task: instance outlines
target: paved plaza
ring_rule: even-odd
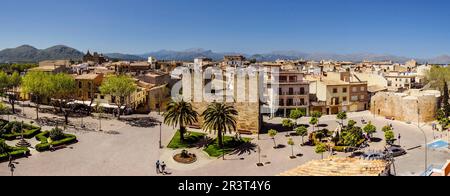
[[[32,156],[16,160],[16,166],[15,175],[22,176],[28,175],[39,176],[131,176],[149,176],[156,175],[155,162],[160,160],[165,162],[171,175],[180,176],[268,176],[277,175],[314,159],[320,159],[321,155],[315,153],[313,147],[298,145],[302,142],[300,137],[293,137],[295,142],[294,153],[300,155],[295,159],[290,159],[291,147],[287,145],[286,133],[280,133],[276,138],[276,143],[286,145],[283,149],[274,149],[272,140],[268,135],[252,136],[254,144],[243,150],[226,156],[226,160],[219,158],[210,158],[199,149],[192,149],[188,150],[197,155],[198,161],[191,165],[184,165],[176,163],[172,160],[172,156],[179,151],[175,151],[165,148],[159,149],[160,127],[157,123],[150,127],[135,127],[124,121],[119,121],[112,118],[108,120],[103,120],[102,125],[103,132],[98,131],[98,120],[87,116],[83,121],[92,130],[80,130],[70,129],[66,131],[75,134],[80,142],[66,148],[53,152],[39,153],[32,149]],[[406,149],[410,149],[407,155],[397,158],[395,163],[397,175],[420,175],[424,170],[424,138],[422,133],[416,125],[395,121],[389,121],[379,117],[375,117],[367,112],[349,114],[349,119],[356,120],[361,127],[361,120],[372,121],[378,129],[377,138],[384,138],[381,128],[388,124],[393,124],[395,135],[402,134],[401,145]],[[450,159],[450,153],[447,149],[435,150],[429,149],[428,154],[428,165],[434,164],[439,165],[443,164]],[[162,125],[162,144],[167,146],[175,132],[173,127]],[[328,130],[334,130],[338,124],[334,116],[325,116],[319,120],[321,124],[326,124]],[[380,150],[384,148],[385,141],[371,143],[367,150]],[[2,162],[0,166],[0,176],[11,175],[7,163]],[[430,125],[424,127],[429,143],[433,141],[433,133]],[[26,107],[25,112],[27,117],[35,118],[35,109]],[[71,122],[79,127],[81,122],[81,118],[70,118]],[[266,122],[274,124],[281,123],[282,119],[265,119]],[[151,117],[155,120],[162,120],[158,113],[152,113]],[[265,165],[261,167],[257,167],[259,156]],[[299,122],[306,125],[309,118],[303,118]],[[447,137],[435,131],[434,137]],[[49,114],[40,114],[41,117],[54,117]],[[349,156],[349,154],[339,153],[335,156]],[[43,130],[52,128],[43,126]],[[31,119],[24,118],[26,123]],[[7,142],[12,146],[16,143]],[[258,154],[258,145],[261,150]],[[36,141],[30,140],[34,145]]]

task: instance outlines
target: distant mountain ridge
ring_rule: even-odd
[[[45,60],[55,60],[64,59],[77,60],[81,60],[84,54],[76,49],[66,46],[62,45],[58,45],[45,49],[38,49],[32,46],[28,45],[23,45],[16,48],[5,49],[0,51],[0,63],[11,62],[37,62]]]
[[[140,61],[145,60],[151,56],[161,60],[191,61],[192,62],[194,58],[203,57],[211,58],[216,61],[222,60],[225,55],[242,55],[249,59],[255,59],[258,61],[274,61],[280,59],[295,60],[299,59],[320,61],[321,60],[330,60],[345,61],[360,62],[364,60],[375,61],[380,61],[391,60],[394,62],[403,63],[415,58],[398,56],[387,54],[355,53],[349,54],[321,53],[309,53],[294,51],[276,51],[268,53],[256,54],[249,54],[234,52],[216,52],[199,48],[194,48],[181,51],[163,50],[137,55],[132,54],[112,53],[104,54],[111,59],[133,61]],[[0,51],[0,63],[11,62],[38,62],[44,60],[53,60],[62,59],[81,60],[84,55],[83,53],[73,48],[67,46],[61,45],[54,46],[46,49],[41,50],[29,45],[24,45],[16,48],[6,49]],[[442,64],[450,64],[450,55],[442,55],[433,58],[425,59],[416,59],[419,63]]]

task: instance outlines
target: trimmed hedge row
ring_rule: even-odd
[[[37,129],[28,130],[24,130],[24,138],[29,139],[33,138],[34,137],[38,134],[41,133],[41,128],[35,128]],[[1,138],[5,139],[9,141],[14,140],[22,135],[21,133],[12,133],[10,134],[2,134],[0,137]]]
[[[51,144],[54,148],[55,147],[63,145],[69,145],[78,142],[76,136],[74,135],[68,134],[64,134],[65,136],[65,138],[61,140],[55,141],[51,142],[53,143],[48,143],[48,138],[50,134],[50,131],[46,131],[39,134],[35,137],[37,141],[40,141],[40,143],[35,146],[35,149],[40,152],[42,152],[50,150],[50,148]]]
[[[12,152],[0,154],[0,162],[7,161],[9,160],[9,156],[10,154],[13,158],[17,158],[28,157],[30,154],[30,150],[28,148],[24,147],[11,147],[10,145],[10,151]]]
[[[24,124],[24,136],[26,139],[30,139],[34,137],[41,132],[41,128],[39,127],[33,126],[28,124]],[[9,133],[7,134],[0,134],[0,138],[5,139],[9,141],[15,140],[15,139],[23,134],[19,133]],[[3,130],[8,130],[12,129],[13,123],[11,122],[7,122],[4,126],[0,126],[0,129]],[[2,124],[0,121],[0,125]]]

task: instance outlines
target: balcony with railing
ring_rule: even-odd
[[[293,92],[282,92],[278,94],[281,96],[305,96],[309,95],[305,92],[295,91]]]

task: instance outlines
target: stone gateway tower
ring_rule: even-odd
[[[200,114],[201,114],[207,109],[208,105],[214,102],[222,102],[234,105],[239,114],[236,119],[238,132],[242,134],[256,134],[260,131],[262,122],[260,112],[260,76],[259,71],[246,68],[244,69],[228,68],[226,71],[219,68],[210,67],[205,69],[188,69],[183,73],[182,82],[182,96],[185,101],[191,102],[195,110]],[[200,116],[198,126],[201,127],[203,120]]]

